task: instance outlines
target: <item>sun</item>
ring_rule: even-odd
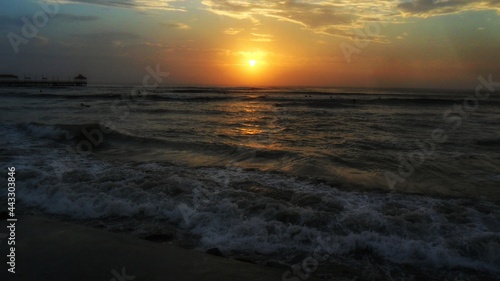
[[[252,59],[253,60],[249,60],[248,63],[250,67],[254,67],[257,63],[257,61]]]

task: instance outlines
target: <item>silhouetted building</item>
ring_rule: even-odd
[[[80,74],[74,78],[74,81],[77,82],[85,82],[85,83],[87,82],[87,78]]]

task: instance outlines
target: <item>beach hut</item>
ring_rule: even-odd
[[[77,82],[87,82],[87,78],[80,74],[74,78],[74,81]]]

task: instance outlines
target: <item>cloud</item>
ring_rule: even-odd
[[[469,10],[495,10],[500,11],[500,0],[475,1],[471,0],[382,0],[378,1],[366,0],[351,1],[345,0],[332,1],[318,0],[281,0],[202,0],[203,4],[207,10],[213,13],[239,19],[249,19],[257,23],[260,17],[271,17],[281,21],[291,22],[302,26],[306,29],[318,33],[348,37],[355,37],[355,30],[362,28],[369,22],[377,22],[400,21],[407,17],[427,17],[452,13],[457,13]]]
[[[253,33],[251,34],[255,37],[250,41],[259,42],[271,42],[274,40],[272,39],[274,36],[270,34],[265,34]]]
[[[60,13],[62,14],[57,14],[54,18],[54,19],[63,21],[74,22],[78,22],[95,21],[100,19],[100,17],[94,16],[77,15],[64,13]]]
[[[141,45],[152,48],[158,48],[160,49],[167,48],[169,47],[162,45],[164,44],[159,43],[149,42],[144,42],[146,43],[142,43]]]
[[[176,7],[171,4],[177,2],[181,2],[184,0],[49,0],[48,2],[64,3],[85,4],[89,4],[105,6],[119,7],[123,8],[144,9],[157,9],[173,11],[186,11],[181,7]]]
[[[60,13],[50,20],[55,20],[67,22],[85,22],[99,20],[101,17],[93,16],[78,15],[66,13]],[[17,17],[5,16],[1,15],[0,18],[0,27],[6,27],[4,26],[15,27],[21,27],[26,23],[21,19],[25,18],[31,21],[33,15],[22,15]]]
[[[49,44],[50,41],[49,38],[41,36],[36,36],[35,38],[38,45],[45,45]]]
[[[70,34],[74,39],[83,40],[87,41],[91,43],[116,42],[128,42],[137,41],[142,38],[142,37],[134,33],[127,32],[107,31],[98,31],[100,32],[84,33],[85,34],[78,33]]]
[[[307,1],[300,1],[286,0],[282,1],[268,0],[246,1],[218,0],[202,0],[207,10],[213,13],[239,19],[250,19],[254,21],[258,21],[258,17],[262,16],[275,18],[280,21],[286,21],[301,25],[306,29],[319,33],[347,36],[352,36],[353,34],[350,30],[354,27],[363,27],[362,19],[366,17],[357,14],[358,9],[352,5],[348,4],[351,1],[321,1],[317,0]],[[377,17],[377,19],[390,12],[389,5],[392,1],[386,0],[381,4],[377,3],[380,13]],[[365,7],[373,6],[373,2],[366,1]]]
[[[428,17],[438,15],[445,14],[458,13],[469,10],[495,10],[500,11],[500,0],[489,0],[485,1],[469,0],[411,0],[411,1],[398,4],[397,8],[403,15],[408,16]]]
[[[270,34],[266,34],[252,33],[252,35],[259,37],[270,38],[274,37],[274,36]]]
[[[229,28],[225,30],[224,33],[225,34],[231,35],[235,35],[240,33],[245,29],[237,28]]]
[[[143,58],[150,52],[154,52],[155,50],[166,49],[167,47],[158,42],[147,40],[139,34],[131,32],[123,32],[107,30],[102,31],[79,33],[71,33],[66,37],[64,38],[65,42],[59,42],[61,49],[65,48],[69,52],[75,53],[77,49],[82,53],[89,54],[91,57],[95,55],[100,56],[125,57],[132,59]]]
[[[188,25],[183,23],[166,23],[162,25],[169,27],[167,28],[169,28],[185,30],[191,29],[192,28]]]

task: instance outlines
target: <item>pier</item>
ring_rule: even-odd
[[[46,78],[42,78],[42,80],[31,80],[31,78],[27,77],[23,80],[19,80],[18,76],[8,74],[6,75],[0,75],[0,87],[87,87],[87,78],[80,74],[72,80],[61,81],[57,80],[49,80]]]

